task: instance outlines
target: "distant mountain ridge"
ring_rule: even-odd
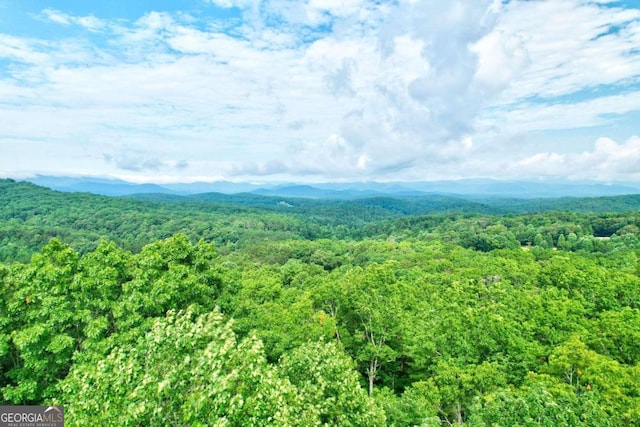
[[[321,199],[327,198],[332,199],[352,199],[377,196],[391,194],[370,189],[364,190],[344,189],[344,190],[324,188],[308,185],[289,185],[273,188],[260,188],[251,192],[255,194],[274,196],[282,196]]]
[[[137,194],[152,194],[189,195],[214,192],[225,194],[252,193],[266,196],[299,197],[317,199],[332,199],[345,200],[381,196],[404,196],[447,195],[485,198],[490,196],[529,199],[533,198],[588,197],[610,196],[640,194],[640,183],[622,183],[606,184],[594,182],[549,182],[503,181],[484,179],[472,179],[452,181],[380,182],[315,183],[311,184],[287,183],[267,183],[263,184],[227,181],[160,184],[149,183],[138,184],[116,179],[85,177],[62,177],[38,175],[24,180],[55,190],[69,192],[84,192],[112,196],[125,196]]]
[[[90,201],[103,205],[108,204],[120,205],[129,203],[126,199],[147,207],[163,205],[171,210],[217,211],[221,210],[232,211],[255,209],[264,212],[286,212],[297,215],[328,218],[339,222],[351,217],[365,222],[405,216],[450,213],[494,214],[514,214],[553,211],[578,212],[634,212],[640,210],[640,193],[628,195],[587,197],[533,198],[469,195],[428,194],[416,195],[379,195],[367,197],[343,198],[331,198],[266,195],[249,192],[230,194],[212,192],[187,195],[160,193],[143,193],[117,197],[84,193],[67,193],[46,188],[26,181],[18,182],[11,179],[0,179],[0,198],[5,197],[9,202],[15,197],[22,198],[31,206],[42,206],[43,201],[64,199],[71,204]],[[313,186],[284,186],[280,191],[319,194]]]
[[[185,194],[156,184],[138,184],[116,179],[84,178],[42,176],[38,176],[24,180],[37,185],[59,191],[68,192],[84,192],[102,195],[113,196],[120,196],[144,193]]]

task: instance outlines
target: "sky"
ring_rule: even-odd
[[[297,0],[0,0],[0,176],[18,178],[41,175],[114,177],[134,182],[250,181],[254,182],[427,181],[471,178],[619,182],[640,182],[640,0]]]

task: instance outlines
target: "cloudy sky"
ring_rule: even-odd
[[[500,179],[556,179],[640,182],[640,1],[582,0],[142,0],[0,0],[0,176],[21,178],[32,174],[109,176],[138,182],[243,181],[295,181],[299,182],[432,180],[485,177]]]

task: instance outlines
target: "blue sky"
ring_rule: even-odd
[[[505,1],[335,0],[240,0],[54,1],[0,0],[0,176],[19,178],[37,174],[115,177],[137,182],[248,181],[295,181],[299,182],[431,180],[469,178],[623,181],[640,181],[640,1],[572,0]]]

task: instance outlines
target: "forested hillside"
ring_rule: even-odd
[[[0,180],[0,398],[4,404],[64,404],[67,425],[117,425],[436,426],[640,426],[640,221],[636,197],[531,201],[393,198],[328,201],[247,196],[221,200],[219,195],[118,198],[54,192],[34,185]]]
[[[140,195],[129,198],[106,197],[85,193],[66,193],[54,191],[25,182],[0,179],[0,261],[26,261],[53,237],[57,237],[82,254],[95,249],[101,239],[115,242],[124,249],[137,253],[145,245],[181,232],[194,241],[203,240],[214,243],[224,253],[265,241],[299,240],[384,238],[392,235],[397,238],[408,236],[428,238],[432,233],[435,238],[482,250],[535,244],[548,247],[558,244],[564,249],[592,248],[605,249],[611,245],[595,238],[637,234],[640,220],[634,213],[640,208],[640,196],[626,196],[566,199],[507,199],[493,198],[469,200],[443,196],[415,197],[379,197],[350,200],[317,200],[298,198],[285,198],[244,194],[229,195],[209,193],[185,197],[159,194]]]

